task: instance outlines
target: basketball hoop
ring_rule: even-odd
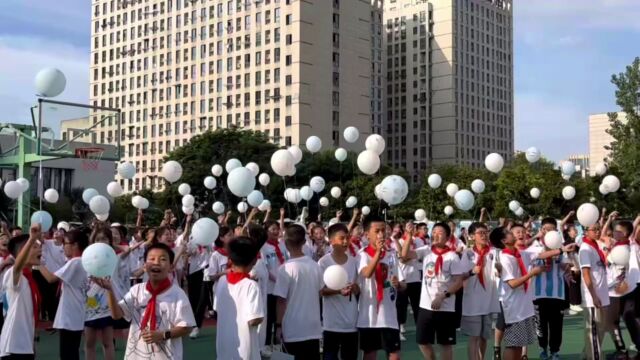
[[[104,152],[104,148],[92,147],[87,148],[79,148],[75,149],[75,153],[76,157],[82,159],[82,169],[86,171],[94,170],[98,170],[100,161]]]

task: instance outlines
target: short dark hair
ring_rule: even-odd
[[[217,247],[222,248],[224,245],[222,238],[228,234],[230,231],[231,233],[231,228],[228,226],[223,225],[219,227],[219,229],[218,238],[214,241],[214,245]]]
[[[285,242],[292,245],[296,247],[302,247],[306,240],[305,236],[306,234],[306,229],[298,224],[294,224],[286,228],[285,233]]]
[[[506,237],[510,231],[505,227],[498,227],[491,231],[491,232],[489,236],[490,241],[493,247],[497,248],[502,249],[505,247],[503,241]]]
[[[119,233],[122,241],[126,241],[127,233],[127,229],[126,227],[122,225],[117,225],[119,226],[112,226],[112,228],[116,229]]]
[[[543,226],[547,224],[554,225],[552,226],[557,227],[557,220],[552,217],[546,217],[541,220],[541,226]]]
[[[264,222],[263,226],[265,229],[266,230],[273,225],[280,227],[279,223],[276,221],[272,220],[268,220]]]
[[[24,245],[28,241],[29,237],[29,234],[24,234],[13,237],[9,240],[8,245],[8,250],[13,257],[15,258]]]
[[[255,260],[259,250],[260,249],[257,245],[255,241],[251,238],[243,236],[239,236],[232,239],[228,244],[229,258],[232,263],[239,266],[248,266]]]
[[[256,244],[259,250],[263,245],[267,242],[268,236],[267,230],[262,226],[252,223],[247,226],[247,231],[248,235]]]
[[[615,225],[622,227],[626,233],[626,235],[627,237],[632,235],[633,231],[633,225],[630,221],[624,220],[620,221]]]
[[[23,230],[22,227],[18,226],[12,226],[14,227],[10,227],[9,230],[11,232],[15,231],[13,230],[18,230],[22,231]]]
[[[376,223],[380,222],[385,223],[384,219],[376,214],[371,214],[367,216],[366,216],[363,222],[363,226],[365,231],[369,230],[372,223]]]
[[[336,234],[337,233],[341,231],[345,232],[347,234],[349,233],[348,228],[347,226],[341,223],[337,223],[330,226],[329,225],[328,231],[328,235],[329,239],[332,239]]]
[[[89,239],[86,233],[82,231],[78,230],[71,230],[65,234],[65,239],[66,239],[70,242],[77,245],[80,251],[83,251],[89,244]],[[111,235],[109,231],[109,237],[111,240]]]
[[[167,245],[166,244],[157,242],[158,243],[153,243],[145,249],[144,256],[145,262],[146,262],[148,255],[151,250],[157,249],[165,251],[168,254],[169,258],[171,264],[173,264],[175,259],[175,255],[172,249]]]
[[[111,230],[112,229],[102,227],[96,230],[95,235],[101,234],[107,238],[110,246],[112,246],[111,245],[113,241],[113,236]]]
[[[421,223],[416,224],[416,230],[419,230],[423,228],[427,229],[426,228],[428,227],[426,223],[421,222]]]
[[[513,230],[513,229],[518,227],[525,228],[525,227],[522,223],[516,222],[515,222],[511,225],[510,229]]]
[[[485,223],[479,222],[473,222],[470,226],[469,224],[468,233],[469,235],[474,234],[477,229],[479,228],[488,229],[488,228]]]
[[[447,223],[445,222],[439,222],[435,224],[434,223],[433,229],[437,228],[435,227],[440,227],[444,229],[445,231],[446,236],[449,237],[451,236],[451,229]]]

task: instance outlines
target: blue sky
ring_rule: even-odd
[[[613,87],[610,83],[611,74],[623,71],[635,56],[640,56],[640,0],[514,0],[515,104],[515,133],[516,149],[525,149],[530,146],[537,146],[548,157],[554,160],[561,160],[569,155],[588,152],[588,114],[616,110]],[[86,102],[88,97],[90,26],[90,0],[1,0],[0,6],[0,122],[26,122],[29,116],[28,109],[34,102],[33,78],[39,69],[50,66],[60,68],[67,76],[67,90],[59,99],[76,102]]]

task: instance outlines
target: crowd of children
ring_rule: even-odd
[[[42,232],[39,224],[33,224],[27,232],[3,224],[0,235],[1,312],[0,359],[35,359],[38,323],[48,320],[59,337],[59,359],[79,359],[83,346],[85,359],[95,359],[99,347],[105,359],[115,359],[115,338],[126,337],[125,359],[183,359],[183,337],[197,338],[206,316],[217,317],[216,358],[224,360],[269,358],[278,350],[299,359],[375,359],[381,350],[391,359],[400,359],[409,305],[416,329],[416,341],[425,359],[452,359],[458,331],[469,337],[467,359],[484,360],[490,340],[494,340],[494,359],[527,359],[527,348],[537,342],[541,359],[560,359],[562,351],[563,318],[566,313],[584,312],[584,358],[603,359],[602,342],[609,333],[620,359],[629,356],[620,325],[621,318],[636,349],[640,349],[640,277],[638,246],[640,217],[633,222],[619,219],[615,211],[579,233],[570,213],[562,221],[543,217],[535,234],[530,220],[525,224],[504,220],[493,228],[483,222],[486,213],[456,236],[454,222],[433,224],[430,234],[426,222],[391,223],[372,214],[363,217],[355,209],[349,224],[341,222],[342,212],[326,224],[305,221],[305,213],[296,221],[287,221],[283,209],[277,222],[270,219],[268,211],[260,224],[255,208],[239,226],[228,227],[229,214],[219,217],[219,234],[212,246],[197,246],[190,241],[191,215],[187,215],[179,235],[176,217],[167,210],[160,226],[144,227],[142,211],[134,228],[99,221],[76,227],[62,221],[53,231]],[[81,258],[84,249],[97,242],[109,244],[119,258],[114,275],[108,278],[92,278],[84,271]],[[322,276],[327,268],[338,265],[347,273],[347,285],[340,290],[327,287]],[[608,253],[622,245],[631,255],[628,265],[611,262]],[[563,234],[564,244],[560,249],[547,247],[545,235],[555,230]]]

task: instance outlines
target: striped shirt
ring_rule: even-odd
[[[564,272],[562,269],[562,264],[571,262],[564,253],[558,256],[543,260],[536,260],[534,265],[543,267],[544,271],[539,275],[535,277],[533,282],[534,294],[534,299],[545,298],[549,298],[565,300],[565,287]],[[540,251],[544,251],[543,247],[539,246]]]

